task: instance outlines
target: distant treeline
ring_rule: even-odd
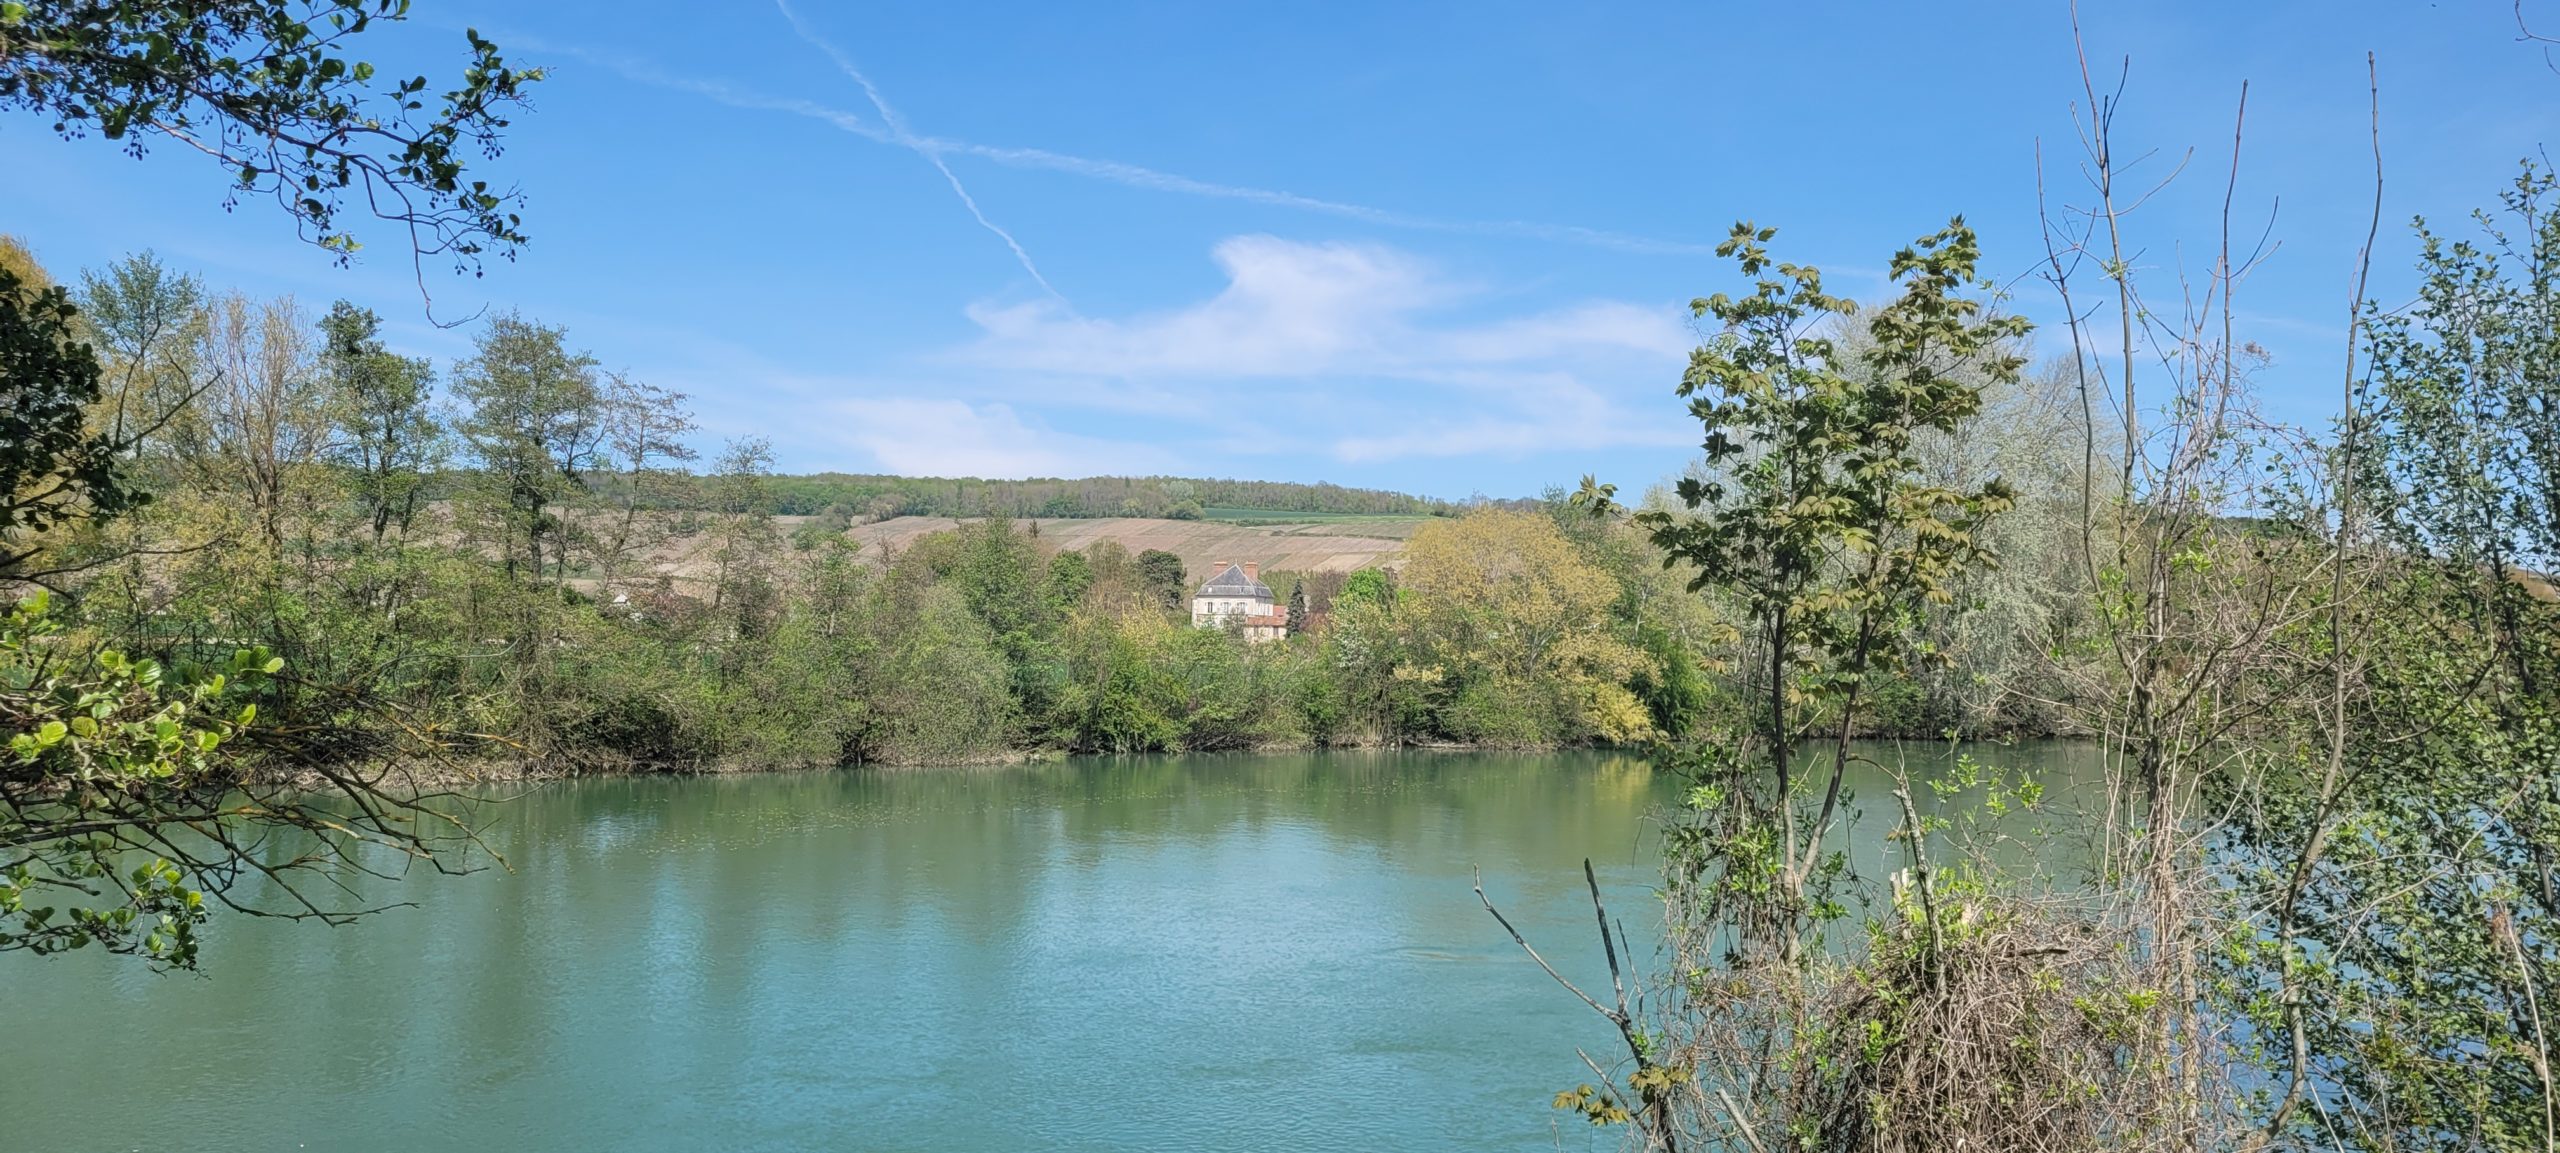
[[[829,516],[856,521],[902,516],[1053,518],[1143,517],[1199,519],[1205,510],[1227,508],[1304,514],[1418,516],[1452,514],[1458,504],[1406,494],[1336,485],[1155,476],[1004,480],[828,473],[775,476],[769,482],[773,505],[763,511],[778,515]],[[707,477],[690,484],[669,487],[666,498],[708,509],[713,502]]]

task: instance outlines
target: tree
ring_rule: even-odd
[[[712,480],[715,510],[721,515],[714,529],[714,609],[728,608],[736,614],[741,634],[755,635],[772,607],[770,559],[775,545],[769,483],[774,458],[769,440],[758,436],[729,441],[716,464]]]
[[[1091,558],[1080,552],[1063,552],[1051,558],[1046,574],[1044,596],[1054,612],[1063,614],[1079,603],[1095,582],[1095,570]]]
[[[233,293],[214,301],[206,331],[204,359],[212,378],[199,403],[201,418],[189,424],[195,435],[182,447],[203,490],[236,492],[247,506],[253,528],[270,558],[283,555],[287,507],[304,499],[313,480],[308,467],[319,460],[329,438],[325,385],[306,317],[289,297],[258,303]]]
[[[109,435],[88,429],[89,410],[102,396],[101,373],[92,348],[82,340],[76,310],[65,291],[46,282],[20,248],[0,249],[0,580],[41,582],[61,574],[36,564],[48,535],[70,524],[114,516],[148,499],[118,469],[120,444]]]
[[[1991,560],[1972,534],[2013,499],[1996,477],[1965,490],[1927,484],[1917,450],[1923,432],[1949,432],[1980,409],[1982,380],[2014,381],[2023,363],[2011,346],[2028,326],[1960,293],[1972,285],[1979,250],[1973,231],[1961,219],[1895,255],[1890,269],[1904,294],[1868,320],[1865,355],[1844,357],[1832,333],[1857,312],[1853,302],[1824,292],[1818,268],[1773,262],[1765,246],[1776,231],[1739,223],[1718,250],[1755,281],[1749,296],[1715,294],[1692,305],[1724,329],[1696,351],[1678,390],[1704,431],[1706,477],[1688,476],[1676,488],[1687,514],[1650,510],[1637,518],[1666,555],[1697,570],[1691,590],[1716,590],[1738,601],[1752,629],[1748,682],[1761,704],[1751,755],[1775,786],[1763,794],[1739,778],[1727,795],[1736,807],[1709,843],[1735,884],[1773,898],[1761,943],[1797,956],[1797,934],[1816,910],[1806,891],[1816,877],[1837,869],[1822,853],[1847,769],[1860,701],[1875,674],[1902,666],[1911,625],[1922,606],[1947,599],[1949,578]],[[1828,778],[1809,823],[1797,813],[1795,758],[1815,723],[1832,726]]]
[[[1183,562],[1177,555],[1162,550],[1148,549],[1139,553],[1136,562],[1144,585],[1166,612],[1181,611],[1189,601],[1191,589]]]
[[[197,277],[172,272],[151,252],[122,257],[102,272],[84,272],[79,300],[83,318],[95,338],[109,392],[100,402],[108,414],[95,422],[132,457],[152,453],[150,441],[176,420],[213,381],[201,364],[209,298]]]
[[[2219,870],[2244,882],[2246,903],[2273,911],[2250,950],[2223,959],[2240,1008],[2266,1036],[2282,1038],[2291,1087],[2266,1120],[2268,1133],[2347,1149],[2547,1148],[2560,1095],[2549,1012],[2560,994],[2560,792],[2560,616],[2546,598],[2560,530],[2560,178],[2529,162],[2480,221],[2485,237],[2454,239],[2419,221],[2416,299],[2390,308],[2367,301],[2361,318],[2369,369],[2357,382],[2332,460],[2347,473],[2328,505],[2299,509],[2289,518],[2306,540],[2332,534],[2339,577],[2315,626],[2287,631],[2278,651],[2305,654],[2278,675],[2318,681],[2327,700],[2284,710],[2274,735],[2333,752],[2333,762],[2293,765],[2283,781],[2208,781],[2230,818]],[[2250,788],[2239,805],[2222,800],[2236,785]]]
[[[0,614],[0,723],[9,739],[0,749],[0,949],[52,953],[94,946],[178,969],[197,964],[196,928],[215,904],[266,915],[340,923],[357,916],[306,896],[297,879],[317,871],[381,875],[367,845],[451,871],[453,840],[468,840],[462,824],[346,765],[327,766],[316,775],[354,805],[313,804],[307,787],[254,775],[234,749],[257,716],[257,699],[284,663],[260,648],[236,649],[207,669],[175,669],[113,650],[86,651],[67,642],[47,596],[39,591]],[[253,875],[272,883],[266,904],[235,895],[236,882]],[[275,835],[290,832],[307,846],[294,856],[270,853]]]
[[[233,180],[233,194],[271,195],[311,240],[346,262],[358,248],[353,234],[338,223],[345,197],[359,194],[373,213],[406,229],[414,259],[441,253],[472,269],[491,246],[507,257],[525,240],[511,206],[518,197],[465,177],[464,151],[496,156],[508,111],[542,71],[510,69],[493,43],[467,32],[473,60],[461,84],[429,115],[423,76],[369,94],[374,66],[340,55],[350,40],[376,22],[404,19],[407,0],[211,0],[205,3],[12,0],[0,6],[0,109],[46,116],[66,140],[96,132],[139,157],[153,135],[172,140],[215,160]],[[65,302],[22,267],[0,291],[0,331],[10,343],[8,452],[0,575],[29,580],[34,537],[71,519],[110,518],[139,500],[117,474],[129,390],[120,392],[109,432],[97,436],[82,426],[101,388],[94,356],[74,339]],[[111,340],[153,330],[109,311],[102,313]]]
[[[423,76],[369,93],[374,67],[339,55],[351,36],[406,13],[406,0],[136,0],[6,0],[0,3],[0,109],[46,116],[65,139],[98,133],[138,157],[156,135],[213,158],[240,194],[270,195],[310,240],[346,263],[358,245],[338,215],[347,196],[406,231],[414,267],[436,254],[476,271],[484,251],[509,256],[524,242],[510,192],[467,177],[464,152],[494,156],[521,88],[542,74],[508,67],[493,44],[469,32],[472,66],[432,112]],[[350,842],[388,841],[397,853],[449,867],[424,827],[460,825],[337,764],[318,770],[334,797],[262,783],[225,736],[250,715],[197,720],[237,679],[163,681],[160,666],[105,651],[83,657],[56,641],[42,600],[20,607],[0,632],[0,709],[11,751],[0,759],[0,915],[19,919],[1,943],[48,950],[97,942],[180,966],[194,963],[191,925],[208,899],[229,903],[231,883],[253,872],[274,882],[298,914],[343,919],[300,895],[297,872],[369,868]],[[35,563],[49,535],[72,523],[110,519],[143,502],[121,460],[150,430],[134,431],[131,385],[151,369],[170,319],[190,313],[188,293],[164,282],[132,295],[148,309],[100,308],[101,334],[129,367],[101,432],[88,425],[103,394],[101,369],[65,295],[11,260],[24,252],[0,245],[0,581],[51,583],[65,572]],[[67,918],[30,901],[58,891],[123,896],[102,911],[83,896]],[[285,827],[315,836],[318,849],[279,860],[265,834]],[[275,672],[271,659],[243,652],[232,671]],[[154,855],[133,872],[120,872],[134,853]]]
[[[1614,1008],[1547,970],[1619,1031],[1634,1071],[1620,1084],[1572,1089],[1555,1100],[1598,1123],[1632,1123],[1646,1148],[2092,1147],[2108,1118],[2103,1109],[2056,1110],[2065,1097],[2111,1102],[2126,1062],[2120,1042],[2090,1029],[2086,997],[2075,1007],[2057,970],[2019,951],[2043,927],[2030,922],[2001,944],[1982,928],[2016,923],[1977,873],[1947,884],[1932,873],[1926,841],[1937,828],[1918,814],[1907,775],[1893,765],[1909,867],[1868,921],[1865,948],[1834,959],[1806,938],[1850,912],[1833,894],[1848,867],[1840,850],[1824,854],[1864,690],[1881,674],[1908,666],[1921,606],[1946,601],[1955,575],[1993,562],[1974,534],[2010,500],[1996,479],[1964,490],[1931,483],[1917,449],[1924,432],[1946,433],[1979,411],[1982,380],[2015,378],[2025,325],[1975,297],[1976,238],[1960,217],[1892,258],[1902,295],[1865,320],[1867,346],[1851,354],[1836,338],[1857,310],[1822,290],[1819,269],[1772,261],[1765,246],[1775,231],[1738,223],[1720,249],[1753,283],[1749,296],[1712,295],[1692,307],[1723,326],[1696,351],[1677,391],[1704,430],[1704,466],[1676,486],[1682,509],[1648,508],[1634,518],[1669,561],[1695,570],[1690,587],[1736,604],[1749,625],[1741,655],[1754,731],[1697,742],[1684,812],[1664,832],[1669,976],[1632,1008],[1597,880],[1587,877],[1610,965]],[[1800,820],[1793,772],[1797,746],[1830,725],[1829,780],[1809,823]],[[1591,478],[1565,507],[1610,516],[1615,496]],[[1952,939],[1962,977],[2014,982],[1994,992],[1948,984]],[[2073,972],[2101,971],[2118,944],[2100,937]],[[1999,1023],[1968,1033],[1990,1000],[2005,1004]],[[2032,803],[1992,779],[1993,803]],[[1525,949],[1528,944],[1479,889],[1486,907]]]
[[[509,68],[496,45],[467,30],[470,61],[459,85],[431,104],[425,76],[376,86],[374,65],[344,57],[352,39],[377,24],[405,20],[407,0],[154,0],[108,3],[97,0],[16,0],[0,6],[0,108],[47,117],[65,140],[96,134],[139,157],[157,137],[208,157],[233,180],[232,196],[270,196],[311,241],[346,262],[359,246],[340,216],[349,197],[407,233],[414,256],[450,255],[459,267],[477,268],[483,253],[511,256],[526,241],[514,210],[519,194],[465,178],[466,154],[497,155],[510,113],[542,70]]]
[[[567,350],[564,330],[540,325],[510,314],[493,318],[477,339],[475,356],[456,365],[452,383],[455,396],[470,409],[459,431],[500,497],[501,541],[510,574],[519,568],[519,542],[523,569],[538,579],[552,562],[566,578],[568,527],[557,508],[575,492],[580,478],[599,463],[601,399],[592,355]]]
[[[1651,733],[1645,711],[1624,685],[1645,659],[1613,635],[1609,613],[1620,589],[1605,573],[1583,560],[1549,517],[1500,509],[1479,509],[1459,519],[1431,522],[1415,533],[1406,549],[1402,586],[1412,594],[1406,620],[1426,661],[1439,671],[1458,736],[1501,743],[1535,744],[1591,738],[1622,742],[1640,739]]]
[[[664,530],[649,513],[650,506],[668,497],[681,475],[675,471],[698,454],[681,439],[696,430],[684,394],[632,379],[626,372],[607,375],[600,413],[610,466],[618,475],[612,479],[621,514],[596,535],[602,586],[610,593],[628,556],[663,540]]]
[[[1392,574],[1377,568],[1363,568],[1350,573],[1344,580],[1336,599],[1337,603],[1356,605],[1387,605],[1393,601],[1396,590]]]
[[[442,465],[445,452],[444,430],[431,412],[433,369],[428,359],[403,357],[388,351],[378,337],[379,319],[373,312],[340,299],[320,322],[324,343],[320,353],[328,394],[326,409],[334,432],[329,457],[346,471],[374,543],[379,546],[394,528],[405,538],[423,499],[427,477]]]

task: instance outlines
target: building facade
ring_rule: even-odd
[[[1248,640],[1257,642],[1283,639],[1288,634],[1288,617],[1276,604],[1272,590],[1258,579],[1258,562],[1231,563],[1223,560],[1211,564],[1211,578],[1197,589],[1191,603],[1193,625],[1206,628],[1237,627]]]

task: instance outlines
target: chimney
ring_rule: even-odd
[[[1212,581],[1228,567],[1229,562],[1224,560],[1214,560],[1211,565],[1209,570]]]
[[[1258,562],[1243,562],[1242,567],[1243,573],[1248,581],[1258,581]]]

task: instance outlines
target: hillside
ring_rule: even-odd
[[[1270,525],[1127,517],[1101,518],[1042,518],[1032,521],[1044,542],[1063,550],[1079,550],[1103,541],[1114,541],[1134,553],[1154,548],[1176,554],[1194,576],[1203,576],[1214,561],[1259,562],[1265,569],[1316,572],[1347,572],[1389,561],[1427,518],[1368,517],[1303,524]],[[898,549],[922,535],[951,528],[959,522],[949,517],[904,516],[850,528],[847,535],[863,543],[867,556]]]
[[[1016,523],[1035,526],[1043,543],[1063,551],[1081,550],[1104,541],[1116,542],[1134,554],[1152,549],[1175,553],[1195,580],[1205,578],[1215,561],[1257,562],[1267,571],[1347,573],[1365,567],[1393,564],[1412,533],[1432,518],[1365,517],[1296,524],[1277,524],[1117,517],[1024,519]],[[625,572],[634,580],[670,577],[689,592],[704,591],[716,569],[714,536],[704,531],[667,539],[635,556]],[[906,516],[850,527],[842,533],[859,545],[863,559],[877,563],[928,534],[948,530],[962,522],[950,517]],[[775,527],[786,539],[824,521],[823,517],[785,516],[775,518]],[[589,592],[596,591],[592,571],[572,582]]]
[[[1153,518],[1255,519],[1352,516],[1419,516],[1451,510],[1450,503],[1401,493],[1334,485],[1163,476],[1001,480],[822,473],[770,476],[765,485],[773,500],[767,511],[782,515],[831,515],[846,521],[900,517]],[[684,477],[667,493],[679,507],[714,508],[706,477]]]

